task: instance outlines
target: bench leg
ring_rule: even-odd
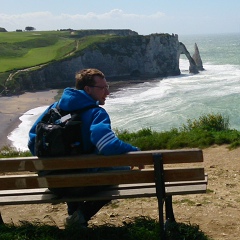
[[[164,213],[163,208],[165,193],[165,187],[163,175],[163,162],[162,155],[160,154],[153,154],[153,158],[155,174],[156,192],[158,203],[159,217],[159,221],[161,232],[160,239],[161,239],[165,240],[165,236],[164,219]]]
[[[1,214],[1,211],[0,214],[0,225],[4,224]]]
[[[165,207],[166,217],[166,221],[175,222],[174,212],[173,211],[172,200],[172,196],[169,196],[165,198]]]
[[[163,200],[158,198],[158,202],[159,218],[159,222],[161,231],[161,235],[160,235],[163,240],[165,239],[165,232],[164,221],[164,217],[163,204],[164,204]]]

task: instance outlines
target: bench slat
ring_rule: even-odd
[[[108,191],[104,191],[93,196],[89,197],[67,198],[58,198],[53,193],[47,192],[43,194],[39,193],[22,195],[12,196],[0,196],[0,204],[3,205],[29,204],[50,203],[58,203],[70,201],[92,201],[96,200],[117,199],[131,198],[156,197],[156,190],[155,186],[146,188],[126,189],[115,189]],[[183,186],[182,189],[178,187],[171,187],[167,188],[166,195],[177,195],[181,194],[182,195],[187,194],[206,193],[206,184],[199,184],[192,186]]]
[[[179,186],[175,186],[167,187],[166,190],[166,196],[177,195],[184,195],[191,194],[202,193],[206,193],[207,185],[208,184],[202,184],[192,186],[194,185]]]
[[[46,188],[39,188],[35,189],[29,189],[9,190],[1,190],[0,192],[0,196],[13,196],[22,195],[41,194],[50,194],[51,192]],[[155,187],[155,183],[143,183],[139,184],[123,184],[111,186],[108,188],[113,189],[134,189],[139,188],[137,189],[144,188],[150,188]],[[204,180],[198,181],[192,181],[172,182],[166,182],[165,185],[166,189],[168,187],[173,187],[191,185],[196,185],[203,184],[207,185],[207,175],[206,175]]]
[[[203,155],[201,150],[197,149],[194,150],[162,150],[148,151],[130,152],[126,154],[109,156],[96,155],[91,154],[75,156],[68,157],[48,158],[27,157],[13,158],[1,158],[0,165],[0,169],[2,172],[15,171],[30,171],[49,170],[56,169],[54,170],[67,169],[90,168],[101,167],[124,166],[141,165],[153,165],[152,154],[162,154],[164,164],[187,163],[191,162],[192,163],[203,162]]]
[[[110,182],[112,186],[113,185],[125,184],[138,183],[146,183],[155,182],[155,175],[153,169],[138,171],[140,170],[126,171],[118,171],[114,172],[112,171],[103,173],[85,174],[58,175],[54,175],[43,177],[37,177],[37,175],[16,175],[0,176],[0,190],[14,189],[35,188],[46,188],[69,187],[91,186],[98,185],[109,185]],[[190,168],[184,169],[180,169],[168,169],[164,170],[164,177],[166,182],[183,181],[190,181],[205,180],[204,168]]]
[[[29,189],[9,190],[1,190],[0,193],[0,197],[3,196],[15,196],[19,195],[44,194],[51,194],[51,192],[46,188],[38,188],[36,189]],[[151,188],[155,187],[155,183],[143,183],[139,184],[125,184],[115,185],[108,188],[113,189],[132,189],[139,188],[137,189],[144,188]],[[206,175],[204,180],[198,181],[191,181],[185,182],[187,181],[179,182],[166,182],[165,185],[166,188],[175,186],[175,187],[179,186],[194,185],[204,184],[207,185],[207,175]]]

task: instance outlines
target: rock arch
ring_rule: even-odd
[[[182,42],[179,42],[179,46],[180,54],[185,54],[189,61],[190,66],[189,67],[189,72],[195,74],[199,73],[198,68],[194,60],[191,56],[186,47]]]

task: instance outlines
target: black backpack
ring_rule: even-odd
[[[61,110],[58,106],[49,110],[43,117],[41,121],[37,124],[36,128],[35,149],[35,155],[39,157],[55,157],[60,156],[75,155],[83,153],[83,143],[81,135],[81,123],[82,125],[81,117],[81,113],[91,108],[98,107],[95,105],[93,106],[89,106],[83,109],[76,111],[72,112],[68,112]]]

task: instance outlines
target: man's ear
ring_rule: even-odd
[[[90,94],[90,87],[89,86],[85,86],[84,89],[85,92],[89,94]]]

